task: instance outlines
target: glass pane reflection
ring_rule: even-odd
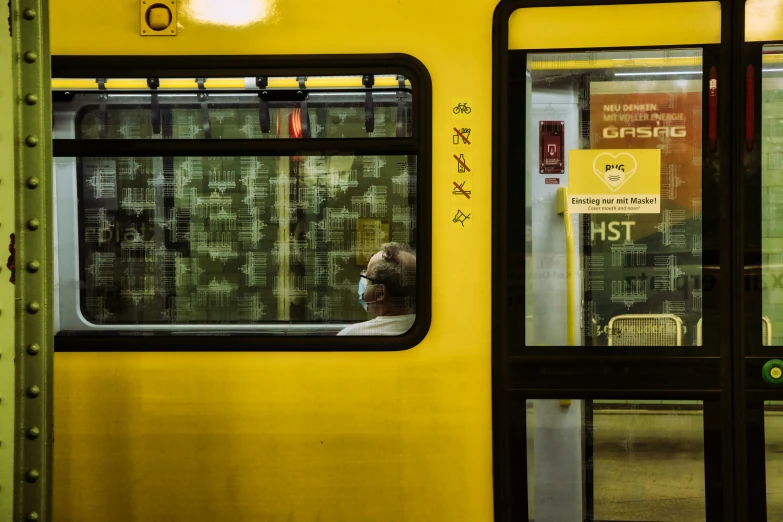
[[[701,401],[610,401],[532,400],[527,402],[527,428],[529,520],[539,522],[590,521],[671,521],[696,522],[706,520],[703,427],[703,409]]]
[[[762,244],[761,267],[762,316],[761,320],[762,336],[762,345],[783,345],[783,289],[779,283],[783,265],[783,68],[783,46],[773,46],[767,45],[763,47],[764,59],[762,63],[761,140],[761,226]]]
[[[783,522],[783,401],[765,401],[765,419],[764,426],[765,436],[767,520],[769,522]]]
[[[525,290],[526,344],[552,346],[699,346],[703,305],[702,285],[702,52],[699,48],[600,52],[530,53],[527,60],[526,230]],[[570,164],[570,152],[591,149],[660,149],[660,213],[619,205],[594,214],[581,207],[578,214],[564,213],[558,203],[562,189],[572,187],[579,176],[601,176],[596,167],[580,170]],[[595,196],[610,197],[618,187],[601,177],[605,186],[597,187]],[[508,321],[514,325],[521,313],[513,306]],[[636,170],[621,174],[629,181]],[[511,274],[518,281],[522,275]]]
[[[73,187],[63,180],[57,188],[61,206],[59,249],[61,257],[79,259],[78,279],[60,276],[61,300],[79,291],[82,317],[96,325],[254,325],[272,322],[339,323],[367,320],[367,314],[357,295],[360,273],[384,243],[394,242],[416,250],[416,156],[279,156],[275,157],[63,158],[58,162],[77,171]],[[69,202],[78,199],[78,217]]]

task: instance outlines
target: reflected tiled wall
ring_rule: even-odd
[[[762,276],[763,280],[762,313],[772,322],[772,345],[783,345],[783,289],[772,284],[773,274],[777,275],[783,265],[783,78],[764,78],[762,85],[762,179],[762,199],[761,203],[762,225]]]

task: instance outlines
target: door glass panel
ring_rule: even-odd
[[[611,521],[657,521],[672,520],[684,522],[706,521],[703,422],[703,406],[701,401],[624,401],[530,400],[526,410],[528,470],[529,520],[542,521],[590,520]]]
[[[703,70],[701,49],[672,49],[633,51],[546,53],[527,54],[526,99],[527,110],[526,148],[526,345],[642,346],[675,346],[700,345],[703,307],[702,258],[702,110]],[[574,151],[593,149],[616,150],[577,158]]]
[[[762,286],[762,317],[760,321],[762,330],[762,345],[783,345],[783,285],[779,281],[783,275],[783,46],[767,45],[763,47],[761,118],[761,171],[762,193],[761,198]]]
[[[765,438],[766,468],[767,522],[783,522],[783,401],[765,401],[765,420],[764,424]]]

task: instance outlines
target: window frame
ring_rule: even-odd
[[[52,56],[52,78],[140,78],[157,77],[168,78],[282,76],[320,76],[377,74],[402,74],[409,80],[413,91],[411,136],[404,138],[347,138],[343,139],[303,138],[276,140],[228,139],[200,140],[122,140],[53,139],[53,159],[121,155],[158,156],[164,153],[177,156],[234,156],[335,155],[415,155],[417,163],[417,224],[416,231],[417,261],[416,318],[411,330],[400,336],[318,336],[269,331],[249,332],[251,325],[244,331],[219,330],[212,326],[208,331],[195,324],[190,331],[147,329],[142,325],[129,329],[73,330],[58,331],[55,336],[55,350],[73,352],[314,351],[402,351],[418,345],[428,333],[432,314],[431,286],[432,260],[432,87],[430,75],[423,63],[408,54],[258,56]]]

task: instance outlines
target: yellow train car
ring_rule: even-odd
[[[14,348],[0,346],[0,520],[82,522],[175,520],[484,522],[781,521],[780,425],[783,377],[783,213],[783,3],[778,0],[609,1],[209,0],[10,0],[9,38],[1,38],[0,123],[0,237],[9,239],[9,259],[0,274],[0,330]]]
[[[128,337],[131,329],[110,319],[140,324],[107,293],[83,296],[81,318],[67,316],[80,305],[61,299],[55,382],[54,517],[59,520],[228,520],[487,520],[492,518],[490,357],[491,21],[494,4],[465,2],[458,6],[388,2],[180,2],[159,5],[169,28],[151,37],[146,3],[107,4],[98,8],[56,1],[50,8],[55,146],[77,147],[69,152],[55,151],[55,195],[60,223],[81,219],[66,204],[77,199],[97,221],[80,221],[96,254],[135,255],[121,245],[151,239],[135,224],[147,219],[145,184],[128,179],[149,169],[177,173],[202,168],[205,179],[172,188],[173,209],[192,196],[189,219],[190,259],[197,240],[206,253],[197,264],[178,264],[176,279],[201,269],[205,274],[164,313],[176,313],[186,332],[177,335]],[[345,322],[368,318],[355,295],[360,271],[383,242],[405,242],[417,250],[417,323],[402,338],[334,336]],[[108,157],[126,156],[131,135],[136,146],[163,147],[170,156],[203,156],[203,166],[188,166],[189,158],[158,165],[139,157],[128,165],[100,164]],[[94,203],[107,194],[124,204],[135,199],[142,219],[132,209],[121,232],[111,227],[112,209]],[[149,108],[147,77],[157,77],[163,141],[155,140]],[[188,135],[187,121],[200,117],[198,76],[210,103],[211,136],[196,122],[196,135]],[[147,333],[175,327],[175,320],[160,322],[155,309],[144,320]],[[60,296],[78,293],[77,282],[58,269]],[[70,237],[65,226],[56,235],[59,252],[86,239]],[[104,188],[100,172],[106,167],[130,172]],[[116,291],[143,290],[145,283],[123,283],[117,267]],[[90,239],[96,232],[115,244],[107,251]],[[368,133],[364,103],[371,103],[375,130]],[[122,337],[102,337],[95,325],[124,332]],[[83,311],[97,299],[108,303],[94,314]],[[462,156],[470,172],[458,173],[454,155]],[[268,100],[259,100],[259,77],[265,78]],[[455,129],[467,128],[464,143],[454,145]],[[452,220],[460,208],[470,218],[463,225]],[[238,312],[245,304],[257,312],[261,303],[265,315]],[[59,185],[77,174],[86,184]],[[479,32],[468,22],[478,18],[487,21]],[[101,156],[81,162],[77,171],[71,158]],[[176,239],[166,237],[163,247],[174,251]],[[85,40],[83,27],[96,32]],[[470,112],[454,113],[460,103]]]

